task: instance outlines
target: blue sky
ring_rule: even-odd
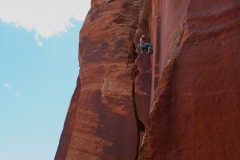
[[[46,20],[49,15],[45,14],[41,18],[41,12],[33,14],[34,10],[30,10],[29,14],[40,16],[35,19],[42,22],[40,23],[27,22],[33,20],[28,17],[23,18],[26,13],[20,14],[25,11],[20,11],[14,16],[15,13],[9,12],[3,12],[0,6],[0,126],[1,130],[0,135],[0,160],[50,160],[54,159],[70,100],[75,88],[79,69],[78,62],[78,35],[85,16],[90,6],[90,0],[83,3],[73,0],[71,5],[68,3],[67,9],[64,9],[66,0],[59,0],[62,2],[59,10],[62,9],[61,15],[57,14],[49,19],[53,21],[56,19],[57,23]],[[6,0],[5,2],[11,1],[12,3],[17,0]],[[77,2],[80,9],[76,8]],[[61,22],[61,17],[65,17]],[[65,13],[64,10],[70,10]],[[13,14],[8,17],[7,14]],[[57,5],[53,4],[53,8]],[[44,10],[44,4],[42,10]]]

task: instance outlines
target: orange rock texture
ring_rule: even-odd
[[[68,113],[60,141],[59,147],[55,159],[58,160],[68,159],[75,160],[86,160],[91,159],[95,160],[102,159],[135,159],[138,153],[139,144],[138,117],[136,113],[136,106],[134,100],[134,81],[137,73],[135,65],[135,60],[137,56],[132,38],[136,30],[138,23],[139,1],[119,0],[112,1],[106,0],[101,0],[97,1],[92,1],[92,6],[86,18],[80,33],[80,48],[79,53],[80,71],[76,90],[73,96]]]
[[[80,33],[80,41],[79,54],[80,70],[76,89],[73,95],[67,115],[56,155],[55,160],[173,160],[179,159],[186,160],[240,160],[240,154],[240,58],[240,0],[234,0],[173,0],[92,0],[91,7]],[[146,40],[153,44],[153,55],[140,54],[138,47],[139,39],[142,34],[146,35]]]

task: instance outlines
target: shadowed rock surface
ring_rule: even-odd
[[[79,60],[81,68],[77,82],[77,86],[72,98],[55,158],[55,160],[137,160],[174,160],[178,159],[189,160],[240,160],[240,82],[240,0],[213,0],[209,1],[187,0],[92,0],[91,7],[80,33],[80,39]],[[146,39],[153,44],[153,55],[140,54],[137,44],[142,33],[146,35]]]

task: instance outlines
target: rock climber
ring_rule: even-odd
[[[146,51],[146,49],[148,54],[150,54],[152,51],[152,45],[150,43],[146,43],[145,35],[142,35],[140,38],[139,49],[140,47],[141,53],[142,53]]]

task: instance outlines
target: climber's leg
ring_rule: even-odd
[[[143,45],[142,44],[138,44],[139,47],[141,51],[142,54],[143,52]]]
[[[151,51],[152,45],[150,43],[146,43],[145,45],[148,51],[147,50],[148,55]]]

